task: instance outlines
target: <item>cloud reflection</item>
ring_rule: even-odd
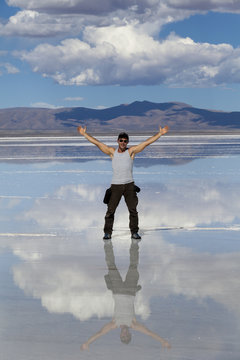
[[[142,230],[151,228],[168,227],[181,227],[186,228],[200,226],[215,226],[216,224],[224,226],[239,221],[240,203],[238,200],[240,196],[240,189],[238,184],[232,184],[231,189],[224,182],[203,180],[178,183],[160,184],[152,185],[151,189],[147,189],[141,192],[139,204],[140,226]],[[43,199],[37,199],[32,209],[24,214],[24,220],[33,220],[43,227],[54,227],[70,231],[83,231],[93,226],[99,228],[103,228],[103,220],[106,209],[102,202],[105,189],[101,186],[79,185],[68,185],[62,187],[53,194]],[[122,203],[116,213],[115,229],[128,228],[128,214],[122,201]]]
[[[104,285],[103,279],[105,272],[100,254],[102,242],[102,234],[101,229],[106,208],[102,202],[104,190],[101,186],[94,187],[89,185],[69,185],[60,187],[53,195],[36,200],[31,210],[24,213],[24,220],[35,220],[40,227],[57,229],[56,236],[51,238],[15,238],[10,241],[1,241],[1,247],[11,247],[14,254],[24,261],[14,267],[13,271],[15,283],[28,294],[41,300],[43,306],[51,312],[62,313],[68,312],[83,321],[95,316],[100,318],[112,316],[113,302],[111,296]],[[177,246],[169,243],[163,238],[164,232],[154,231],[150,235],[146,232],[147,239],[144,243],[144,262],[148,264],[141,275],[142,291],[138,294],[135,306],[136,314],[146,320],[151,312],[151,299],[155,297],[164,297],[182,295],[186,298],[204,302],[208,297],[240,316],[239,273],[240,253],[215,254],[194,252],[190,247]],[[150,189],[141,192],[139,210],[142,230],[155,229],[161,226],[183,227],[219,224],[228,225],[238,219],[240,205],[238,200],[240,191],[236,184],[226,191],[225,183],[194,181],[182,184],[172,184],[154,186]],[[125,254],[124,246],[129,243],[129,234],[127,229],[128,219],[127,209],[123,211],[119,210],[116,220],[116,231],[112,241],[117,240]],[[197,233],[192,233],[193,240]]]
[[[78,319],[83,321],[96,316],[100,318],[112,316],[113,308],[113,300],[104,283],[104,276],[106,272],[100,255],[101,241],[90,229],[93,241],[83,244],[84,239],[77,238],[70,240],[66,237],[42,240],[36,239],[24,239],[11,241],[12,250],[17,256],[26,261],[14,266],[13,271],[14,281],[25,293],[41,300],[42,304],[49,312],[64,313],[70,313]],[[240,280],[238,275],[240,270],[240,253],[224,253],[218,254],[198,253],[189,248],[168,243],[162,237],[163,232],[154,232],[144,243],[144,270],[140,272],[142,290],[138,292],[135,304],[135,313],[143,319],[147,319],[151,313],[151,300],[157,297],[164,298],[181,295],[188,299],[203,303],[209,299],[223,305],[229,311],[233,311],[238,317],[240,313],[240,296],[239,292]],[[126,251],[123,247],[120,251],[125,258]],[[36,254],[37,248],[38,258],[29,255]]]
[[[103,275],[93,267],[89,267],[89,257],[74,256],[75,248],[71,249],[72,255],[60,256],[58,252],[63,244],[58,238],[55,250],[50,254],[40,257],[37,261],[33,260],[26,262],[14,267],[13,274],[15,283],[28,295],[32,296],[41,300],[42,305],[51,313],[69,313],[75,316],[78,320],[84,321],[95,316],[99,318],[110,316],[112,307],[112,298],[104,288],[103,279]],[[59,255],[55,257],[54,252]]]
[[[99,338],[111,331],[120,328],[120,338],[122,343],[129,344],[132,338],[131,332],[134,330],[148,336],[161,343],[163,347],[170,348],[170,344],[156,333],[152,332],[136,319],[135,310],[135,299],[137,292],[141,290],[141,286],[138,284],[139,278],[138,266],[139,260],[139,249],[138,242],[133,240],[130,249],[130,261],[127,273],[124,281],[116,265],[112,242],[109,240],[106,241],[104,246],[106,263],[108,268],[108,273],[104,276],[107,287],[112,293],[114,301],[114,310],[112,320],[108,322],[97,332],[88,338],[88,340],[82,344],[81,349],[84,350],[88,350],[90,345]]]

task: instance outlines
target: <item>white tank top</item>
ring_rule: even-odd
[[[132,322],[135,317],[134,304],[135,297],[130,295],[115,294],[113,295],[114,299],[114,319],[118,328],[122,325],[125,325],[129,327],[132,325]]]
[[[127,150],[122,153],[118,152],[118,149],[116,149],[112,158],[112,165],[113,171],[112,184],[125,184],[133,182],[133,177],[132,173],[133,169],[133,160],[130,156],[129,151]]]

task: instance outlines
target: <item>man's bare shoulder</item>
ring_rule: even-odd
[[[131,155],[134,151],[136,147],[136,145],[132,146],[131,145],[128,149],[128,150]]]
[[[134,158],[135,152],[134,152],[136,148],[136,144],[135,146],[132,146],[128,148],[128,150],[130,157]]]
[[[113,156],[116,149],[112,147],[108,147],[109,149],[109,154],[111,158]]]

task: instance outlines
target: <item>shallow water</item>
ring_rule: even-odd
[[[106,208],[102,201],[105,190],[111,182],[111,162],[107,157],[81,138],[6,138],[0,140],[0,174],[1,178],[0,199],[0,317],[0,336],[1,360],[18,359],[104,359],[129,357],[135,359],[197,359],[238,360],[240,355],[239,333],[240,315],[240,218],[240,137],[232,135],[210,136],[166,136],[135,158],[134,179],[141,188],[138,207],[142,240],[138,245],[132,246],[128,228],[128,214],[123,200],[117,211],[112,243],[104,246],[102,235],[103,220]],[[96,339],[86,351],[81,350],[81,345],[112,320],[114,308],[113,292],[107,288],[105,280],[112,254],[112,246],[115,259],[115,270],[124,280],[130,266],[135,269],[131,276],[131,285],[136,279],[136,270],[139,275],[138,285],[142,287],[134,296],[134,309],[139,326],[138,330],[132,330],[132,341],[127,345],[121,343],[118,329],[114,329]],[[114,137],[102,137],[103,142],[114,145]],[[161,346],[160,338],[165,339],[171,348]],[[136,143],[143,138],[134,137],[131,143]]]

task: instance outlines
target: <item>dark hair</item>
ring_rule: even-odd
[[[122,138],[124,139],[128,139],[126,140],[129,141],[129,137],[127,133],[123,132],[121,132],[118,136],[118,140]]]
[[[120,337],[121,342],[125,344],[129,344],[131,342],[132,338],[132,336],[129,330],[129,328],[130,327],[126,326],[127,331],[124,335],[122,332],[122,328],[121,330]]]

